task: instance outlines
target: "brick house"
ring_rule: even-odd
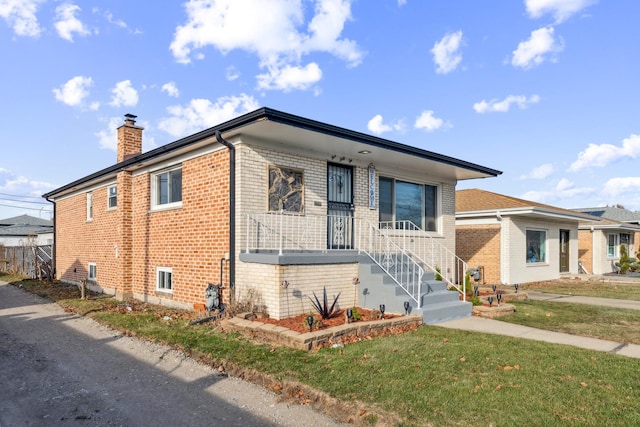
[[[379,275],[386,277],[404,293],[398,307],[386,300],[390,312],[402,310],[403,301],[408,299],[416,310],[422,309],[423,295],[433,288],[425,284],[431,271],[439,268],[446,283],[457,286],[464,267],[455,256],[455,185],[460,180],[494,177],[502,172],[457,159],[267,108],[263,108],[142,154],[142,128],[135,125],[135,116],[126,115],[124,124],[118,128],[118,163],[45,194],[45,198],[55,204],[55,265],[58,279],[74,283],[88,278],[90,286],[121,298],[132,298],[184,308],[204,302],[207,284],[221,283],[225,301],[249,299],[266,307],[271,317],[282,318],[312,310],[308,296],[321,293],[325,287],[329,296],[340,294],[340,307],[377,303],[383,292],[377,290]]]
[[[578,223],[597,223],[599,219],[586,214],[477,189],[469,189],[456,191],[456,252],[471,267],[481,267],[483,284],[512,284],[558,279],[562,273],[578,274]]]

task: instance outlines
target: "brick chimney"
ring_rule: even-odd
[[[142,132],[144,128],[135,125],[135,120],[137,116],[130,114],[125,114],[125,119],[124,124],[120,126],[117,130],[118,145],[117,146],[117,163],[121,162],[142,153]]]

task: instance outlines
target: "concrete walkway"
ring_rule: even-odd
[[[473,316],[441,323],[436,326],[456,329],[530,339],[558,344],[562,344],[636,358],[640,358],[640,345],[623,343],[544,330],[481,317]],[[561,295],[536,292],[528,292],[529,298],[535,300],[558,302],[566,302],[640,310],[640,301],[634,301],[592,297]]]

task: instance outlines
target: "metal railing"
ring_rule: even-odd
[[[423,264],[426,269],[436,272],[443,280],[456,289],[463,295],[463,299],[466,299],[466,292],[465,279],[468,267],[466,262],[428,233],[421,229],[411,221],[389,221],[391,222],[380,222],[380,229],[392,236],[392,239],[413,257]]]
[[[245,251],[277,251],[280,255],[285,251],[310,251],[356,250],[367,253],[375,262],[419,303],[419,295],[414,297],[415,289],[419,287],[417,277],[421,280],[425,270],[433,271],[438,277],[463,295],[466,300],[466,277],[468,266],[462,259],[432,236],[410,221],[382,222],[375,226],[366,220],[354,218],[348,215],[319,216],[280,212],[247,214]],[[394,260],[395,267],[390,269],[390,260]]]

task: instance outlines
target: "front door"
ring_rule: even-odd
[[[560,271],[561,273],[570,271],[569,243],[570,237],[570,230],[560,230]]]
[[[328,164],[327,181],[327,200],[328,210],[327,231],[328,249],[353,249],[353,171],[352,167],[334,164]]]

